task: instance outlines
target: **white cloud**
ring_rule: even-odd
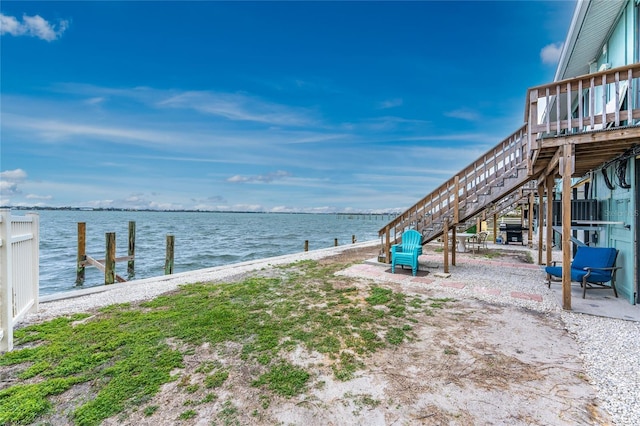
[[[541,50],[540,55],[541,60],[545,64],[553,65],[557,64],[560,58],[562,51],[564,43],[553,43],[546,46]]]
[[[38,15],[30,16],[24,14],[21,23],[18,19],[12,16],[8,16],[0,13],[0,35],[9,34],[13,36],[27,36],[36,37],[46,41],[53,41],[60,37],[68,27],[69,23],[67,20],[60,20],[57,25],[53,25],[43,18]]]
[[[27,174],[24,170],[20,169],[14,169],[16,170],[11,170],[5,171],[0,173],[0,179],[6,180],[17,181],[22,181],[27,178]]]
[[[403,105],[403,99],[399,98],[395,98],[397,99],[392,99],[383,101],[378,103],[378,109],[386,109],[391,108],[398,107]]]
[[[449,117],[456,118],[468,121],[476,121],[480,119],[480,114],[475,111],[464,108],[453,110],[454,111],[445,112],[444,115]]]
[[[27,175],[25,171],[21,169],[17,169],[5,171],[0,173],[0,192],[3,196],[19,194],[20,192],[18,185],[22,183],[26,179]]]
[[[24,197],[27,199],[32,200],[52,200],[53,198],[53,196],[49,195],[41,196],[43,195],[32,194],[28,194]]]
[[[269,183],[273,181],[285,178],[291,176],[290,172],[282,171],[276,171],[276,172],[265,174],[264,175],[248,176],[235,175],[227,179],[227,182],[234,183],[255,183],[253,182]]]
[[[285,105],[264,101],[258,98],[247,95],[234,93],[223,93],[190,91],[182,93],[163,100],[156,105],[160,106],[178,108],[193,109],[202,113],[219,116],[235,121],[249,121],[281,126],[304,126],[314,124],[315,120],[311,118],[309,112],[303,109],[290,107]]]

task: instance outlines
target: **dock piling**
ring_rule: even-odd
[[[112,232],[105,234],[106,238],[106,245],[105,268],[105,284],[113,284],[115,281],[115,268],[116,238],[116,234]]]
[[[77,266],[76,281],[76,285],[80,285],[84,283],[85,279],[85,271],[86,251],[86,222],[79,222],[77,225],[77,242],[78,246],[77,251]]]
[[[174,247],[175,239],[174,235],[166,235],[166,247],[165,266],[164,271],[165,275],[173,274],[174,266]]]
[[[127,273],[129,279],[135,275],[135,239],[136,225],[135,221],[129,221],[128,246],[128,256],[131,260],[128,260],[127,269]]]

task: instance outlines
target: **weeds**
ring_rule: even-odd
[[[162,385],[179,378],[171,375],[172,370],[183,367],[183,358],[205,342],[212,346],[235,341],[242,346],[240,357],[255,366],[254,386],[264,387],[274,394],[289,397],[302,393],[313,378],[309,372],[284,360],[281,355],[299,346],[328,355],[335,377],[339,380],[350,380],[363,365],[362,358],[388,345],[396,346],[411,339],[413,315],[424,311],[423,301],[377,286],[359,290],[347,277],[336,278],[333,272],[346,266],[338,264],[321,265],[313,260],[282,267],[282,278],[252,276],[241,282],[216,284],[200,283],[185,285],[178,291],[138,305],[124,304],[109,306],[94,314],[78,314],[15,330],[16,350],[0,356],[0,367],[14,365],[14,385],[0,391],[0,424],[26,424],[36,422],[57,411],[50,398],[83,383],[90,387],[89,397],[78,403],[68,421],[78,425],[97,425],[107,418],[124,413],[155,395]],[[231,372],[216,361],[204,361],[189,375],[183,375],[177,389],[188,394],[225,387]],[[220,420],[227,424],[237,423],[233,404],[228,403]],[[149,404],[143,411],[144,416],[153,416],[160,407]],[[218,396],[209,394],[193,405],[214,401]],[[192,409],[180,414],[180,419],[188,419],[196,414]],[[441,307],[446,301],[432,301],[431,308]],[[270,399],[266,395],[261,405],[268,408]]]

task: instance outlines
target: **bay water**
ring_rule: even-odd
[[[40,294],[44,295],[100,285],[104,285],[104,273],[95,267],[86,267],[84,285],[76,286],[77,238],[77,222],[86,223],[86,254],[96,259],[105,259],[106,233],[116,232],[116,257],[127,256],[129,220],[136,222],[135,249],[135,276],[127,277],[127,262],[117,262],[116,274],[129,279],[140,279],[163,275],[166,249],[166,235],[173,235],[175,239],[174,273],[183,272],[304,251],[305,240],[309,240],[309,250],[332,247],[336,238],[339,245],[351,244],[353,235],[360,242],[378,239],[378,230],[384,226],[390,217],[383,215],[248,213],[124,211],[45,210],[37,211],[40,217]],[[13,212],[21,217],[21,212]]]

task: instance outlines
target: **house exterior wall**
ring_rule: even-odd
[[[626,166],[626,183],[630,184],[631,188],[624,188],[616,175],[616,169],[622,164],[617,161],[605,169],[610,181],[614,188],[610,189],[606,184],[601,170],[597,170],[593,173],[591,196],[599,201],[601,220],[615,223],[601,226],[597,236],[597,241],[591,245],[603,247],[614,247],[619,250],[617,265],[623,268],[618,271],[616,283],[619,295],[635,304],[638,276],[636,261],[638,254],[636,239],[637,234],[636,213],[640,208],[640,203],[637,198],[638,190],[636,183],[636,166],[635,157],[622,160]],[[637,35],[638,29],[638,5],[632,0],[627,2],[620,17],[602,48],[600,55],[590,68],[593,73],[604,66],[608,68],[622,66],[638,61]],[[615,99],[614,88],[610,86],[607,101]],[[596,114],[602,112],[602,100],[595,104]],[[632,93],[637,93],[635,88]]]
[[[615,174],[615,169],[619,164],[615,163],[606,169],[607,174],[614,189],[609,189],[605,183],[605,179],[600,171],[594,175],[593,184],[593,197],[599,201],[601,216],[602,221],[617,222],[614,224],[604,225],[599,233],[597,243],[592,245],[603,247],[614,247],[619,250],[617,265],[623,268],[618,271],[616,283],[620,297],[627,299],[630,303],[634,303],[634,296],[636,291],[635,262],[636,253],[635,234],[635,215],[637,199],[634,195],[636,191],[635,184],[635,161],[628,159],[623,161],[627,164],[626,182],[631,184],[631,188],[622,188]]]

